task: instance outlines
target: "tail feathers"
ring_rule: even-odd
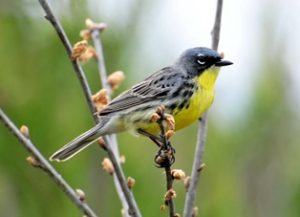
[[[99,124],[94,127],[76,138],[61,148],[50,157],[51,162],[52,161],[56,161],[60,162],[61,161],[65,161],[69,159],[87,147],[96,140],[102,135],[101,128],[102,126]]]

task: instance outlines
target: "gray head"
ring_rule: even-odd
[[[213,66],[220,67],[229,65],[233,64],[233,63],[229,61],[223,60],[220,54],[213,50],[205,47],[195,47],[184,51],[174,65],[176,67],[178,67],[186,71],[190,74],[194,76],[201,74],[203,71]]]

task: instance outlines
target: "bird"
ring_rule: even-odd
[[[219,73],[220,67],[227,66],[233,64],[231,61],[224,60],[221,54],[214,50],[204,47],[194,47],[184,51],[172,65],[164,67],[122,93],[107,104],[105,108],[98,113],[99,123],[84,133],[65,145],[53,154],[50,158],[51,161],[66,161],[101,137],[107,135],[127,131],[145,132],[149,135],[157,135],[160,131],[158,124],[150,121],[152,115],[159,106],[164,106],[165,112],[173,116],[175,121],[175,131],[182,129],[191,124],[200,118],[204,112],[206,112],[213,102],[215,93],[215,83]]]

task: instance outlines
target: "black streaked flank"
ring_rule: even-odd
[[[185,97],[184,99],[183,97],[183,100],[178,107],[179,109],[183,109],[188,103],[189,102],[189,98]]]
[[[177,107],[177,103],[174,103],[169,106],[167,106],[167,110],[168,109],[172,111]]]

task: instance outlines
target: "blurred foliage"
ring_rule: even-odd
[[[210,123],[205,155],[206,166],[201,177],[197,203],[201,217],[210,216],[226,217],[239,216],[259,216],[263,217],[300,216],[300,165],[298,161],[299,155],[299,126],[294,123],[295,115],[288,106],[287,76],[286,69],[277,54],[276,63],[268,52],[269,46],[264,46],[257,51],[262,54],[259,77],[253,89],[255,98],[244,117],[225,128],[218,126],[218,119]],[[21,7],[13,1],[0,9],[0,25],[2,30],[0,36],[0,105],[18,126],[25,124],[30,128],[31,138],[45,156],[49,156],[60,146],[90,127],[93,123],[78,82],[63,48],[51,26],[40,16],[28,16],[28,2]],[[27,153],[1,123],[0,131],[0,216],[20,217],[27,216],[33,217],[38,216],[50,217],[55,216],[81,216],[77,209],[43,172],[28,165],[25,160]],[[156,147],[144,138],[138,139],[126,133],[121,133],[119,137],[121,153],[127,158],[124,168],[126,175],[134,177],[137,182],[133,190],[141,210],[144,216],[168,216],[158,209],[163,202],[165,187],[163,170],[154,167],[153,158],[156,152]],[[54,164],[57,169],[74,188],[81,188],[87,193],[87,202],[102,216],[120,216],[121,207],[111,177],[101,170],[101,161],[106,154],[96,146],[92,146],[77,157],[63,164]],[[126,59],[130,58],[129,50],[133,43],[134,28],[140,13],[147,3],[140,3],[132,6],[132,14],[126,26],[133,31],[126,31],[126,28],[117,29],[112,26],[105,31],[103,37],[107,67],[110,72],[121,68],[126,72],[135,67],[128,65]],[[172,141],[178,152],[174,168],[180,168],[190,173],[193,155],[197,126],[195,125],[179,132]],[[84,19],[89,15],[83,0],[77,4],[72,3],[67,17],[62,13],[61,19],[65,30],[73,43],[79,40],[79,32],[84,26]],[[98,78],[96,64],[92,61],[84,66],[94,93],[98,90],[100,82]],[[178,182],[174,184],[177,192],[176,206],[179,213],[183,207],[185,191],[182,183]],[[128,87],[135,81],[135,74],[127,74],[126,80],[116,94]],[[101,14],[97,19],[101,20]]]

